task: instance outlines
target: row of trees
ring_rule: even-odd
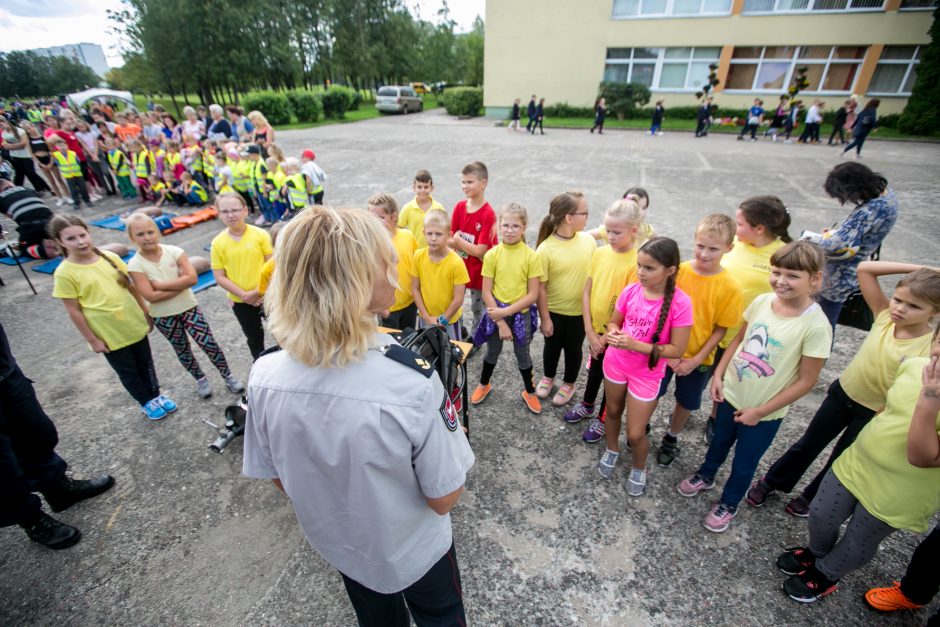
[[[28,98],[57,95],[81,90],[98,85],[101,79],[91,69],[75,60],[64,56],[49,57],[25,51],[15,51],[0,56],[0,96]]]
[[[189,0],[123,0],[122,9],[108,13],[113,26],[125,38],[125,66],[108,74],[113,87],[146,93],[167,93],[172,97],[196,93],[203,102],[237,102],[240,94],[257,89],[285,90],[339,82],[360,90],[407,81],[483,83],[483,22],[478,18],[471,33],[458,34],[444,4],[437,24],[415,18],[400,0],[270,0],[264,3],[235,0],[196,2]]]

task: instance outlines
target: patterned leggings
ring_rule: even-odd
[[[195,379],[200,379],[205,376],[196,360],[186,336],[186,331],[210,359],[223,377],[228,377],[231,373],[223,352],[214,339],[207,320],[198,307],[194,307],[177,315],[153,318],[154,325],[168,339],[176,353],[180,362]]]

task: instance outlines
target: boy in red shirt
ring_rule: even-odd
[[[466,289],[470,295],[473,324],[470,336],[480,323],[484,309],[482,298],[482,275],[483,255],[491,248],[497,244],[496,229],[496,218],[494,210],[483,196],[488,182],[488,170],[482,162],[472,162],[462,169],[461,188],[467,199],[458,202],[453,208],[448,246],[463,258],[470,279]]]

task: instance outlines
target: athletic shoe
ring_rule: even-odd
[[[891,587],[877,588],[871,589],[865,593],[865,601],[874,609],[883,612],[889,612],[899,610],[912,610],[920,608],[924,606],[911,601],[903,592],[900,588],[900,583],[895,581]]]
[[[628,495],[635,497],[641,496],[645,493],[647,482],[647,472],[644,470],[640,470],[633,468],[631,471],[628,482],[627,489]]]
[[[564,418],[565,422],[570,423],[577,423],[584,419],[592,417],[594,412],[594,406],[581,402],[565,413]]]
[[[706,480],[696,473],[688,477],[678,484],[677,489],[680,494],[687,497],[694,497],[700,492],[713,489],[716,486],[714,480]]]
[[[159,398],[155,398],[140,407],[141,409],[150,420],[160,420],[166,416],[166,412],[160,404]]]
[[[711,444],[714,435],[715,429],[715,422],[716,422],[714,418],[709,417],[706,422],[704,436],[704,440],[707,445]]]
[[[748,505],[755,507],[763,506],[768,496],[774,492],[775,490],[768,485],[763,477],[754,483],[747,493],[746,497],[746,501]]]
[[[212,396],[212,390],[207,377],[203,376],[203,377],[197,380],[197,393],[202,399],[206,399]]]
[[[811,603],[833,592],[837,589],[838,582],[827,579],[814,567],[803,574],[791,576],[783,584],[783,590],[794,600],[803,603]]]
[[[156,399],[166,414],[172,413],[177,410],[177,404],[166,396],[161,394]]]
[[[591,421],[587,429],[583,433],[582,437],[585,443],[596,443],[605,437],[605,424],[595,417]]]
[[[787,513],[795,517],[804,518],[808,518],[810,511],[810,503],[804,496],[799,495],[787,503],[785,510]]]
[[[479,384],[472,393],[470,399],[470,403],[474,405],[481,404],[492,390],[492,386],[489,384]]]
[[[535,414],[541,414],[541,404],[538,398],[534,393],[530,393],[524,390],[521,395],[526,405],[528,410]]]
[[[268,224],[266,220],[263,216],[260,216],[259,218],[254,221],[254,225],[259,226],[265,226]]]
[[[707,530],[717,533],[721,533],[727,530],[736,514],[736,509],[719,501],[711,510],[702,523]]]
[[[547,377],[543,377],[539,381],[536,387],[536,396],[541,399],[544,399],[548,397],[554,385],[554,379]]]
[[[244,392],[244,386],[242,382],[232,374],[230,374],[226,376],[225,375],[224,380],[226,385],[229,390],[234,393],[240,393]]]
[[[605,451],[598,463],[597,469],[604,478],[609,480],[612,476],[616,462],[620,454],[606,450]]]
[[[816,558],[807,548],[801,547],[792,547],[787,549],[777,558],[776,563],[779,570],[785,574],[790,575],[799,575],[804,573],[814,566]]]
[[[672,438],[667,433],[663,438],[661,445],[658,450],[657,455],[657,463],[661,466],[666,467],[670,466],[681,451],[681,447],[678,446],[676,438]]]
[[[62,198],[63,197],[58,197],[56,200],[56,206],[60,207],[67,203],[66,199]]]

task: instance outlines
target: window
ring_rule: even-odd
[[[725,87],[730,90],[783,92],[791,85],[799,67],[807,67],[806,78],[809,84],[804,92],[851,93],[867,48],[860,46],[807,46],[803,47],[781,46],[764,47],[736,47],[733,52]]]
[[[652,17],[660,17],[676,15],[730,15],[731,0],[613,0],[612,18],[621,19]]]
[[[640,83],[652,89],[676,91],[697,91],[707,82],[711,64],[717,64],[721,49],[717,47],[703,47],[697,48],[683,47],[679,48],[612,48],[607,50],[607,58],[604,76],[605,81]]]
[[[845,11],[879,11],[883,9],[884,0],[745,0],[743,14],[756,13],[820,12]],[[901,0],[915,3],[920,2],[936,2],[936,0]]]
[[[936,8],[938,4],[937,0],[901,0],[900,10],[932,10]]]
[[[874,73],[868,89],[868,94],[883,95],[910,95],[914,83],[916,79],[917,69],[923,48],[916,46],[885,46]]]

